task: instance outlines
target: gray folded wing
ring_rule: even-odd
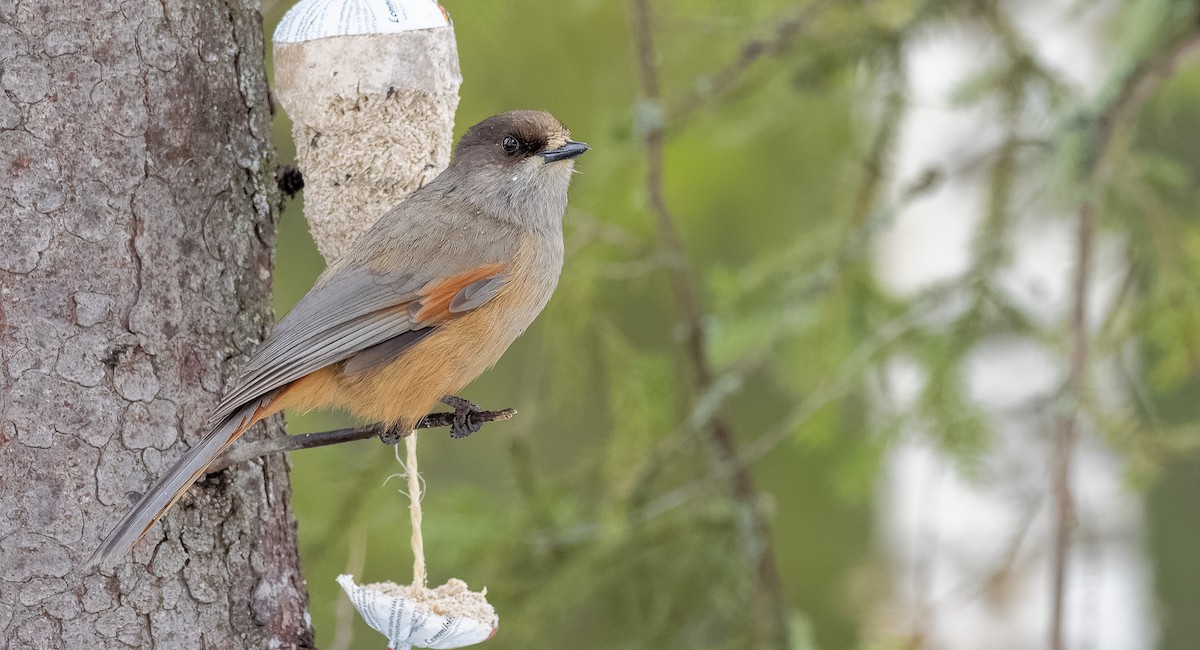
[[[221,422],[247,402],[330,364],[343,360],[354,354],[417,328],[409,310],[394,308],[419,297],[417,291],[430,280],[410,274],[388,278],[368,269],[351,269],[342,272],[315,287],[281,320],[249,361],[238,384],[222,400],[209,421],[216,423]]]

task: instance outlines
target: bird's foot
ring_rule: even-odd
[[[379,435],[380,441],[389,446],[395,445],[403,438],[413,433],[410,428],[400,426],[399,424],[395,424],[384,429]]]
[[[441,401],[448,406],[454,409],[453,420],[450,426],[452,438],[459,439],[464,438],[480,430],[482,422],[477,421],[473,416],[483,412],[479,406],[463,398],[455,396],[446,396]]]

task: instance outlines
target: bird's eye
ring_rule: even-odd
[[[520,147],[519,141],[513,136],[509,135],[504,137],[501,144],[504,151],[509,155],[516,153]]]

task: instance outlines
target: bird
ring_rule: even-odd
[[[575,158],[589,150],[588,144],[572,140],[568,129],[546,111],[518,110],[494,115],[469,128],[455,145],[448,168],[391,209],[360,235],[346,253],[328,265],[307,294],[277,324],[248,360],[238,381],[227,391],[209,418],[207,432],[130,509],[90,557],[88,568],[122,557],[232,443],[257,422],[286,408],[303,412],[324,407],[340,408],[361,419],[385,423],[384,441],[395,444],[442,400],[456,408],[454,435],[460,437],[478,429],[464,411],[474,406],[454,395],[499,360],[504,352],[545,307],[556,287],[564,259],[562,227]]]

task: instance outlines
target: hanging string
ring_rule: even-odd
[[[413,431],[410,435],[405,438],[406,452],[406,461],[405,465],[408,484],[408,496],[410,500],[410,519],[412,530],[411,545],[414,558],[413,575],[413,587],[418,587],[423,589],[427,587],[427,579],[422,530],[422,489],[417,460],[417,432]]]

